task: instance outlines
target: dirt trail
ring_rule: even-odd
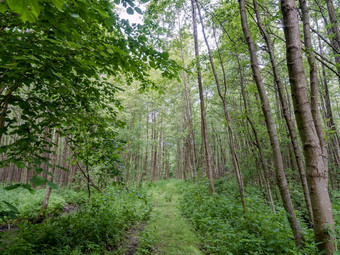
[[[154,208],[149,221],[140,235],[139,240],[140,246],[136,254],[151,254],[140,248],[146,245],[144,244],[148,242],[148,247],[152,246],[152,254],[175,255],[187,255],[204,254],[199,249],[199,240],[195,232],[188,221],[181,215],[178,206],[178,200],[181,195],[177,186],[178,181],[169,181],[163,182],[156,183],[152,189],[153,197],[153,202]]]

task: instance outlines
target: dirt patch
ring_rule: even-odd
[[[13,230],[13,231],[18,229],[18,226],[12,224],[9,224],[5,225],[1,225],[0,228],[0,232],[7,232]]]
[[[140,224],[132,226],[126,234],[125,239],[126,247],[125,251],[126,250],[124,254],[127,255],[132,255],[137,251],[138,245],[138,241],[139,233],[142,232],[146,224],[146,222],[145,222],[140,223]]]

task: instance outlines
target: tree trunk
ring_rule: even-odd
[[[56,129],[55,134],[54,140],[55,146],[55,152],[52,156],[52,160],[51,164],[52,166],[50,170],[51,175],[48,176],[48,180],[49,182],[53,182],[54,174],[56,167],[57,154],[58,144],[59,134]],[[49,200],[51,193],[52,190],[50,186],[48,186],[46,192],[44,200],[42,206],[41,210],[43,211],[46,210],[49,202]]]
[[[339,27],[336,14],[335,11],[334,5],[332,0],[325,0],[327,7],[329,18],[332,25],[331,30],[332,33],[334,33],[334,36],[333,36],[331,41],[333,50],[335,56],[335,60],[337,68],[339,84],[340,84],[340,36]]]
[[[313,51],[313,47],[311,39],[310,29],[309,16],[306,0],[299,0],[302,11],[303,30],[304,36],[304,42],[306,50],[307,56],[308,61],[310,69],[310,88],[311,100],[310,102],[312,115],[315,127],[319,140],[320,145],[325,163],[327,166],[328,155],[326,143],[324,139],[323,129],[318,108],[319,104],[318,103],[318,92],[319,94],[317,71],[317,67]]]
[[[322,77],[324,89],[324,99],[325,109],[326,107],[325,115],[327,119],[326,124],[331,131],[334,133],[330,135],[330,139],[331,141],[333,146],[331,146],[333,153],[334,160],[337,166],[340,166],[340,157],[339,153],[340,149],[339,147],[340,145],[340,141],[338,133],[334,119],[330,101],[330,97],[328,87],[326,72],[324,65],[321,66],[322,70]],[[318,37],[318,44],[321,56],[322,55],[324,54],[321,43],[320,37]],[[317,30],[319,30],[318,25],[316,22]]]
[[[190,95],[188,90],[187,79],[185,70],[184,71],[183,69],[183,79],[185,95],[186,107],[188,119],[189,128],[190,136],[191,149],[192,163],[194,174],[195,174],[196,182],[198,181],[197,171],[197,167],[196,150],[195,145],[194,132],[192,122],[192,117],[190,101]],[[185,69],[186,67],[185,61],[184,59],[183,48],[181,40],[181,33],[179,33],[180,37],[180,41],[181,45],[180,46],[181,56],[183,67]]]
[[[247,211],[246,206],[245,200],[244,189],[243,179],[240,167],[239,162],[238,156],[235,147],[235,143],[234,136],[231,125],[231,121],[229,112],[226,100],[226,96],[225,93],[222,93],[219,80],[216,71],[210,48],[205,32],[205,30],[199,6],[196,0],[196,2],[199,18],[201,23],[203,36],[205,41],[208,52],[210,62],[218,92],[223,104],[224,116],[226,120],[229,138],[229,144],[231,155],[232,155],[233,165],[234,166],[240,193],[242,205],[245,213]],[[223,66],[222,60],[220,65]],[[225,84],[226,86],[226,79],[224,79]],[[226,87],[225,90],[226,93]]]
[[[298,143],[297,135],[296,134],[294,124],[290,116],[288,109],[288,105],[287,100],[285,96],[282,83],[280,78],[279,73],[276,62],[273,48],[269,37],[263,27],[260,15],[257,6],[256,0],[253,0],[254,8],[256,15],[257,19],[257,23],[260,29],[260,31],[266,43],[270,57],[271,64],[275,83],[277,87],[282,108],[282,112],[284,117],[289,134],[292,146],[294,151],[295,157],[299,172],[304,194],[307,209],[310,221],[313,223],[313,214],[312,209],[308,187],[306,175],[301,153]]]
[[[201,74],[201,70],[199,56],[198,39],[197,32],[196,13],[194,4],[194,0],[191,0],[192,15],[194,40],[195,48],[196,65],[197,71],[197,77],[199,90],[200,104],[201,111],[202,131],[204,144],[206,155],[207,169],[208,175],[210,182],[210,187],[212,194],[215,194],[215,190],[213,178],[213,173],[211,159],[211,155],[209,146],[208,141],[208,135],[206,117],[204,102],[203,89]]]
[[[280,146],[272,116],[270,106],[266,92],[263,83],[257,59],[255,46],[250,34],[248,25],[247,20],[245,4],[245,0],[239,0],[241,20],[244,36],[246,40],[248,47],[251,60],[251,65],[254,78],[258,90],[262,105],[262,109],[264,114],[266,124],[273,152],[273,157],[276,174],[277,181],[280,191],[284,207],[287,213],[289,223],[294,235],[295,243],[297,247],[304,247],[304,237],[299,223],[295,214],[293,205],[291,199],[287,181],[284,170]]]
[[[331,203],[328,191],[328,170],[327,163],[324,159],[323,152],[320,144],[320,140],[315,125],[311,107],[308,96],[308,92],[301,51],[298,17],[297,9],[294,0],[281,0],[281,10],[283,15],[284,31],[286,40],[287,62],[291,86],[293,102],[297,124],[302,142],[305,156],[307,175],[314,217],[314,235],[319,251],[326,251],[326,254],[333,254],[336,249],[336,240],[328,232],[334,232],[334,222]],[[330,231],[324,231],[328,228]]]

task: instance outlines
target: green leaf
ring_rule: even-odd
[[[41,165],[42,162],[38,159],[36,158],[35,157],[34,162],[36,165]]]
[[[58,185],[52,182],[47,181],[47,185],[52,189],[58,189]]]
[[[150,61],[149,63],[152,68],[156,68],[156,65],[154,61]]]
[[[39,174],[44,171],[44,169],[40,167],[34,167],[35,172],[38,174]]]
[[[34,190],[33,190],[31,185],[29,184],[21,184],[21,185],[23,188],[28,190],[32,193],[34,193]]]
[[[134,10],[130,7],[129,6],[126,10],[129,15],[133,15],[134,14]]]
[[[63,6],[64,0],[52,0],[53,3],[59,11],[63,11]]]
[[[115,5],[116,4],[120,4],[120,0],[114,0]]]
[[[134,7],[136,8],[134,9],[138,14],[142,14],[142,10],[138,7]]]
[[[70,16],[74,18],[79,18],[80,17],[79,14],[73,13],[69,13]]]
[[[5,201],[2,202],[5,203],[10,210],[14,213],[18,214],[19,212],[17,208],[11,204]]]
[[[33,176],[30,181],[31,183],[37,186],[40,186],[46,183],[47,180],[41,176]]]
[[[0,3],[0,13],[2,13],[2,14],[6,12],[7,11],[7,7],[6,3]]]
[[[32,22],[36,21],[40,13],[40,7],[38,1],[39,0],[7,0],[7,3],[11,10],[21,15],[21,19],[25,22],[27,21]]]
[[[1,146],[0,149],[0,154],[6,152],[8,147],[9,146]]]
[[[14,161],[14,164],[19,168],[25,168],[25,163],[20,161]]]
[[[9,217],[13,219],[17,219],[17,215],[14,213],[10,211],[8,212],[7,212]]]
[[[9,191],[17,188],[21,186],[20,184],[16,184],[9,186],[3,188],[8,191]]]
[[[67,172],[69,171],[69,169],[64,167],[57,164],[56,167],[63,170]]]

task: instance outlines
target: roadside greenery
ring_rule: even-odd
[[[0,234],[0,253],[10,255],[31,254],[103,254],[104,252],[118,249],[124,234],[124,230],[128,229],[130,225],[147,219],[151,210],[144,191],[140,189],[130,189],[120,186],[108,186],[103,194],[95,194],[91,199],[80,206],[80,208],[73,212],[65,213],[46,219],[40,224],[33,224],[27,221],[18,224],[19,228],[12,231],[7,231]],[[74,198],[65,196],[63,200],[75,202]],[[23,207],[23,211],[32,211],[32,209]]]
[[[8,191],[0,187],[0,198],[11,202],[9,203],[17,209],[17,214],[14,219],[8,218],[10,217],[5,217],[6,222],[0,220],[0,224],[5,228],[8,225],[16,225],[24,222],[25,221],[32,222],[32,223],[36,222],[41,214],[41,207],[45,194],[45,189],[37,189],[33,194],[22,188],[20,188]],[[72,189],[71,190],[63,188],[52,193],[47,210],[43,213],[46,215],[61,214],[64,210],[68,210],[69,207],[78,207],[82,204],[86,202],[87,195],[85,191],[76,191]],[[0,201],[0,211],[9,211],[7,205],[2,201]]]
[[[246,196],[248,207],[247,213],[243,214],[243,209],[239,201],[236,183],[222,179],[216,182],[216,195],[213,197],[206,186],[191,184],[180,185],[183,193],[180,203],[181,212],[188,218],[200,235],[200,239],[204,250],[209,254],[313,254],[318,254],[315,246],[313,242],[313,234],[311,230],[304,227],[303,231],[308,238],[305,249],[301,251],[297,251],[294,244],[294,240],[284,211],[282,207],[276,205],[276,213],[273,212],[263,199],[261,192],[254,188],[246,189]]]

